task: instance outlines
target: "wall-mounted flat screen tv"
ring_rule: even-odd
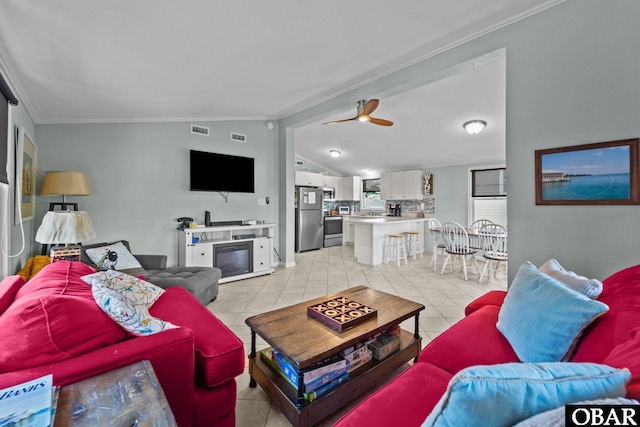
[[[250,193],[254,193],[254,158],[207,152],[190,150],[190,191],[197,191],[231,192]]]

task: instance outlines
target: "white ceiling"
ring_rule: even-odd
[[[405,0],[399,3],[386,0],[327,0],[320,2],[293,0],[182,0],[65,0],[59,3],[46,0],[2,0],[0,7],[0,59],[7,77],[36,123],[59,123],[206,120],[269,120],[284,118],[432,55],[557,4],[563,0]],[[447,126],[459,132],[460,120],[478,118],[482,115],[502,114],[482,91],[475,96],[488,103],[464,102],[476,106],[463,111],[475,115],[463,118],[461,106],[439,100],[438,92],[448,92],[443,83],[384,99],[374,116],[397,122],[391,129],[374,129],[386,137],[381,140],[370,139],[366,149],[386,159],[385,148],[431,141],[453,141],[442,133]],[[300,128],[301,135],[341,145],[345,161],[351,152],[345,140],[364,140],[353,136],[350,122],[330,130],[317,126],[319,133]],[[486,135],[496,130],[495,138],[505,135],[498,122],[490,122]],[[426,158],[437,154],[438,150],[429,149],[420,155]],[[471,150],[470,145],[454,145],[460,153]],[[479,78],[495,79],[483,70],[477,70]],[[355,113],[355,105],[343,114],[337,118],[349,117]],[[357,164],[357,168],[374,168],[375,163]],[[448,118],[446,107],[461,114]],[[336,163],[335,170],[347,171]],[[300,146],[305,155],[313,155]]]
[[[309,160],[340,175],[352,175],[367,176],[367,170],[372,170],[375,177],[382,172],[413,169],[421,169],[473,163],[490,163],[503,164],[505,160],[506,61],[502,59],[381,100],[379,106],[371,116],[393,121],[391,128],[364,122],[353,121],[331,125],[321,125],[325,121],[355,117],[355,105],[351,110],[299,128],[295,130],[296,155],[304,160]],[[485,129],[477,135],[470,135],[462,127],[463,123],[480,118],[488,123]],[[338,159],[330,158],[329,149],[336,149],[342,153]]]

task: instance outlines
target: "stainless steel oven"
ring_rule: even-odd
[[[328,247],[342,245],[343,241],[343,220],[342,216],[324,216],[324,247]]]

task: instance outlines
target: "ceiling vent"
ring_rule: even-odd
[[[295,161],[295,166],[304,166],[304,161],[298,160]]]
[[[246,135],[233,132],[231,132],[230,139],[233,141],[237,142],[241,142],[246,143],[247,141],[247,137]]]
[[[210,136],[210,128],[197,125],[191,124],[191,134],[194,134],[204,136]]]

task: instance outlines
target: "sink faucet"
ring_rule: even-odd
[[[369,216],[373,216],[374,214],[373,215],[373,211],[372,207],[368,207],[369,211]]]

